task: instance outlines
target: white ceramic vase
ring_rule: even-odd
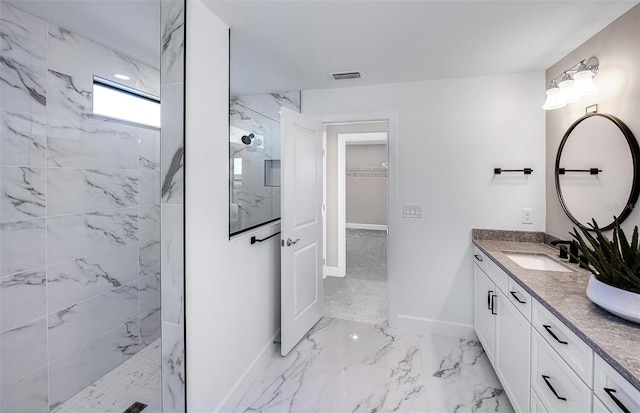
[[[587,287],[587,297],[594,303],[607,311],[612,313],[624,319],[640,324],[640,294],[627,291],[609,285],[598,281],[592,274]]]

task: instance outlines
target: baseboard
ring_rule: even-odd
[[[339,275],[338,267],[333,267],[325,266],[323,272],[324,277],[326,278],[327,276],[334,277],[344,277],[344,274],[343,276]]]
[[[375,224],[370,224],[350,223],[346,223],[345,226],[348,229],[358,229],[371,230],[386,231],[387,229],[387,225]]]
[[[398,324],[394,326],[402,330],[415,331],[421,333],[435,334],[470,339],[477,339],[473,325],[453,322],[447,322],[419,317],[404,315],[398,315],[396,319]]]
[[[214,412],[228,412],[234,410],[256,378],[263,372],[271,358],[278,345],[273,342],[280,336],[280,328],[279,328],[245,371],[231,389],[225,396],[215,409]]]

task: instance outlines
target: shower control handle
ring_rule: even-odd
[[[296,244],[299,240],[300,242],[300,239],[292,240],[291,238],[287,238],[286,243],[287,246],[290,246]]]

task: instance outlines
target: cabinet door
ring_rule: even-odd
[[[640,391],[634,387],[629,382],[598,355],[596,355],[594,366],[594,393],[597,397],[594,396],[594,401],[599,398],[602,403],[606,406],[608,411],[615,412],[640,412]]]
[[[597,396],[594,393],[593,398],[593,413],[611,413],[611,411],[605,406],[603,402],[599,400]]]
[[[483,346],[489,360],[493,365],[494,360],[495,322],[496,315],[492,314],[491,308],[492,300],[492,295],[497,295],[496,287],[493,283],[478,266],[474,265],[474,281],[475,285],[474,304],[474,323],[475,331],[479,339]],[[493,300],[495,304],[495,296]]]
[[[531,327],[528,321],[503,293],[499,292],[495,304],[494,312],[498,313],[497,317],[495,335],[495,359],[494,366],[497,374],[516,412],[526,412],[530,405],[530,363]]]
[[[531,386],[547,409],[553,412],[579,413],[592,411],[592,392],[586,385],[539,333],[534,329],[532,333],[532,345]]]

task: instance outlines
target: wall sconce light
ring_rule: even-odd
[[[546,91],[546,99],[542,109],[547,110],[551,110],[564,107],[567,103],[571,103],[578,100],[582,97],[596,93],[599,90],[592,79],[597,75],[599,68],[599,60],[595,57],[591,57],[581,61],[565,71],[559,76],[550,81],[549,87]]]

